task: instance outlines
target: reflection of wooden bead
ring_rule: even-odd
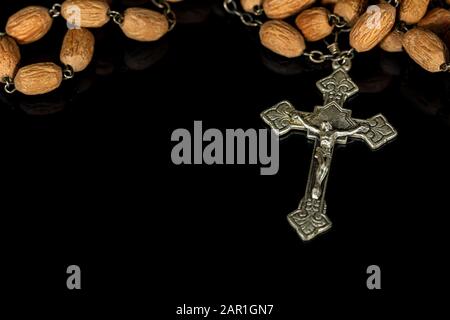
[[[95,28],[101,27],[107,23],[110,19],[108,14],[109,10],[109,6],[107,2],[103,0],[67,0],[63,2],[61,9],[61,15],[66,19],[68,23],[76,27]]]
[[[303,37],[298,30],[286,22],[279,20],[269,20],[262,25],[259,34],[261,42],[265,47],[276,53],[285,57],[291,58],[300,56],[305,51],[305,43]]]
[[[53,21],[49,13],[47,8],[36,6],[29,6],[18,11],[9,18],[6,25],[6,33],[15,39],[20,44],[26,44],[34,42],[45,36],[50,29]]]
[[[61,62],[72,67],[75,72],[79,72],[85,69],[90,63],[92,59],[94,51],[95,38],[91,32],[84,28],[79,29],[74,29],[68,30],[64,38],[64,39],[60,55]]]
[[[13,79],[16,69],[21,57],[19,49],[14,39],[10,37],[5,35],[6,36],[0,36],[0,82],[3,83],[5,77]]]
[[[121,27],[125,35],[130,38],[139,41],[154,41],[159,39],[168,32],[169,27],[167,19],[164,15],[158,12],[141,8],[128,8],[124,14],[124,19]]]
[[[419,27],[409,30],[403,37],[403,46],[410,57],[424,69],[430,72],[439,72],[442,65],[448,61],[448,52],[446,47],[442,40],[437,35],[430,31]]]
[[[308,9],[300,13],[297,17],[295,21],[296,25],[301,31],[303,35],[307,41],[317,41],[322,39],[326,37],[331,34],[333,30],[333,26],[330,25],[328,17],[329,17],[329,11],[322,7],[317,7]]]
[[[62,81],[62,69],[54,63],[38,63],[26,66],[19,69],[14,80],[15,88],[20,92],[27,95],[37,95],[47,93],[56,89],[59,87]]]

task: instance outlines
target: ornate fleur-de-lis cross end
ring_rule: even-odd
[[[344,68],[337,68],[331,75],[317,82],[317,86],[324,96],[324,105],[315,107],[313,112],[297,111],[289,102],[284,101],[265,111],[261,115],[264,121],[279,135],[283,135],[292,130],[306,131],[308,139],[315,139],[314,151],[305,194],[297,209],[288,216],[288,220],[303,240],[307,241],[326,231],[331,227],[331,223],[326,214],[325,192],[334,148],[335,144],[346,144],[348,138],[364,140],[373,151],[379,148],[396,137],[397,133],[393,127],[389,124],[383,115],[379,114],[367,120],[352,118],[350,110],[343,107],[347,99],[358,92],[358,88],[348,75]]]

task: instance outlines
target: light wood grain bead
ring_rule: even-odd
[[[403,51],[403,47],[402,43],[403,33],[397,30],[393,30],[381,41],[380,46],[384,51],[391,52],[399,52]]]
[[[130,38],[139,41],[154,41],[159,39],[169,31],[169,25],[167,19],[163,14],[155,11],[142,8],[128,8],[124,13],[124,19],[121,27],[125,35]]]
[[[419,21],[418,26],[423,28],[428,29],[439,35],[444,35],[447,30],[450,26],[450,10],[442,8],[435,8],[430,11]]]
[[[301,31],[303,35],[307,41],[317,41],[322,39],[326,37],[331,34],[333,30],[333,26],[329,22],[329,11],[322,7],[317,7],[308,9],[300,13],[297,17],[295,21],[296,25]]]
[[[109,10],[109,6],[107,2],[103,0],[67,0],[63,2],[61,9],[61,15],[66,19],[68,23],[72,25],[76,28],[82,27],[87,28],[97,28],[101,27],[111,20],[108,14]]]
[[[14,80],[15,88],[20,92],[26,95],[38,95],[50,92],[58,88],[62,81],[62,69],[54,63],[38,63],[26,66],[19,69]]]
[[[51,28],[53,20],[49,14],[48,9],[40,6],[29,6],[18,11],[9,18],[6,25],[6,33],[15,39],[20,44],[28,44],[36,41],[44,37]]]
[[[333,10],[334,14],[335,14],[343,18],[350,26],[354,25],[357,20],[365,10],[367,7],[368,0],[341,0],[336,3]]]
[[[75,72],[79,72],[84,70],[88,66],[92,59],[94,52],[95,39],[92,33],[88,30],[84,28],[79,29],[69,29],[65,35],[62,47],[60,54],[60,59],[62,63],[71,66]]]
[[[302,55],[305,49],[305,44],[304,39],[300,32],[296,30],[292,25],[280,20],[269,20],[262,25],[259,34],[262,45],[274,52],[285,57],[292,58]]]
[[[430,0],[401,0],[400,3],[399,16],[400,20],[405,22],[408,24],[414,24],[418,22],[422,19],[426,13]]]
[[[316,0],[263,0],[263,8],[265,13],[268,18],[275,19],[283,19],[296,14],[305,9],[311,6]]]
[[[365,52],[371,50],[383,40],[385,36],[387,36],[392,29],[395,23],[396,14],[396,10],[393,6],[386,3],[381,3],[375,6],[369,6],[366,12],[357,20],[350,33],[350,44],[357,52]]]
[[[402,43],[405,50],[411,58],[423,68],[430,72],[439,72],[442,65],[448,62],[448,51],[446,46],[442,40],[435,34],[432,31],[417,27],[408,31],[403,37]]]
[[[242,8],[244,9],[244,11],[251,13],[253,13],[255,8],[257,7],[261,7],[263,2],[263,0],[240,0]]]
[[[5,35],[6,36],[0,36],[0,82],[3,83],[5,82],[4,79],[7,78],[13,79],[15,74],[16,69],[21,57],[19,48],[14,39],[10,37]]]

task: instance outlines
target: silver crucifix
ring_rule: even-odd
[[[288,215],[288,219],[291,225],[295,228],[302,240],[307,241],[326,231],[331,227],[331,223],[326,214],[325,192],[334,148],[335,144],[347,144],[348,137],[363,140],[374,150],[379,148],[397,136],[397,131],[388,123],[384,116],[380,114],[366,120],[351,118],[351,111],[342,107],[348,98],[358,92],[358,88],[348,75],[345,67],[337,67],[331,75],[317,82],[317,86],[324,96],[324,105],[315,107],[312,113],[297,111],[289,102],[284,101],[265,111],[261,115],[264,121],[279,135],[283,135],[292,130],[307,131],[307,138],[315,140],[314,151],[305,194],[297,210]]]

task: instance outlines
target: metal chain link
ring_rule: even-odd
[[[387,0],[387,3],[395,7],[396,8],[400,5],[400,1],[398,0]]]
[[[162,9],[165,16],[168,21],[169,25],[169,31],[171,31],[176,25],[176,16],[174,12],[172,10],[170,5],[167,0],[152,0],[152,3],[160,9]]]
[[[109,10],[108,12],[108,16],[113,20],[113,22],[119,25],[121,25],[123,23],[124,19],[123,15],[120,12],[116,11]]]
[[[254,27],[258,27],[262,25],[262,21],[255,17],[262,14],[262,8],[256,9],[255,14],[247,13],[248,12],[243,12],[239,10],[237,2],[234,0],[224,0],[223,4],[224,8],[228,13],[236,16],[239,17],[242,23],[247,26]]]
[[[56,18],[60,16],[61,14],[61,4],[57,3],[56,3],[49,9],[49,13],[52,18]]]
[[[15,92],[16,90],[13,80],[9,77],[5,77],[4,79],[3,77],[3,82],[5,83],[4,90],[6,93],[11,94]]]
[[[63,69],[63,78],[64,80],[68,80],[73,78],[75,73],[74,72],[73,67],[69,65],[65,65]]]
[[[448,62],[443,64],[442,64],[440,68],[441,71],[444,72],[450,72],[450,62]]]

